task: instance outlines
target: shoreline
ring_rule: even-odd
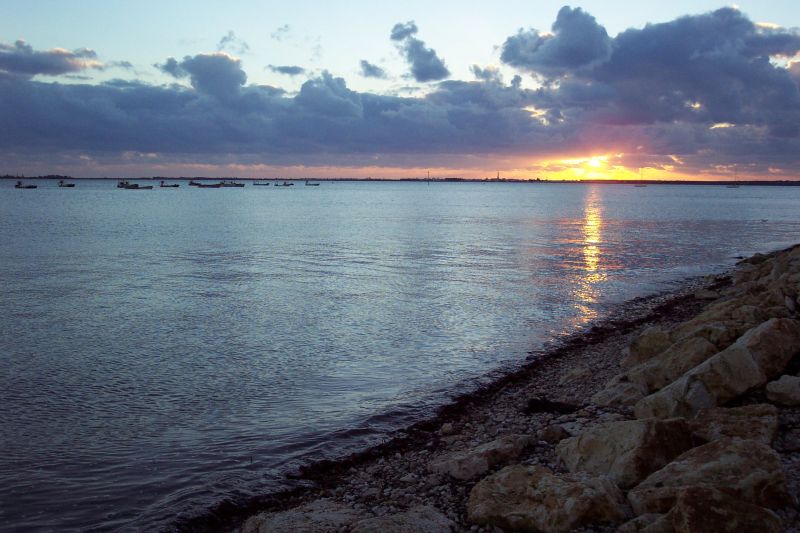
[[[362,500],[375,503],[374,489],[370,488],[357,495],[336,490],[343,485],[352,485],[360,473],[409,453],[425,450],[430,453],[448,453],[454,440],[440,430],[447,425],[462,426],[473,423],[467,419],[478,418],[474,410],[489,407],[502,396],[517,395],[522,390],[541,385],[540,381],[554,372],[573,365],[576,359],[585,360],[590,349],[599,347],[607,351],[622,348],[633,334],[647,324],[676,323],[698,312],[705,303],[693,296],[700,289],[718,289],[730,283],[729,272],[701,277],[690,277],[677,282],[675,288],[632,299],[619,304],[603,319],[569,335],[545,345],[542,349],[530,351],[525,362],[511,369],[500,369],[487,373],[490,381],[470,391],[456,395],[452,400],[438,407],[433,415],[415,422],[384,442],[338,458],[315,461],[287,475],[287,489],[234,501],[224,500],[200,516],[181,519],[170,525],[168,531],[239,531],[248,518],[259,513],[286,511],[320,498],[340,498],[349,494],[355,502]],[[571,384],[556,384],[555,390],[547,390],[544,395],[558,402],[558,390]],[[589,388],[606,382],[607,371],[593,376]],[[434,480],[445,486],[453,482],[444,478]],[[584,404],[593,393],[587,391]]]

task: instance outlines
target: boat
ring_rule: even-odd
[[[294,186],[294,184],[295,183],[291,182],[284,181],[284,182],[280,184],[276,183],[276,186],[287,187]]]
[[[17,181],[15,185],[15,188],[20,189],[35,189],[39,186],[35,185],[24,185],[21,181]]]
[[[58,187],[63,188],[74,188],[76,184],[72,183],[68,183],[63,180],[60,180],[58,183]]]
[[[146,186],[142,186],[137,183],[131,183],[126,180],[120,180],[117,185],[117,188],[132,190],[149,190],[153,189],[153,185]]]
[[[189,182],[189,186],[200,186],[201,184],[202,183],[192,180]]]
[[[162,180],[160,183],[160,187],[163,188],[178,188],[179,186],[179,184],[166,184],[165,181]]]
[[[220,187],[243,187],[246,185],[243,183],[239,183],[232,181],[223,181],[219,183]]]
[[[199,183],[199,182],[194,185],[195,186],[199,188],[219,188],[222,186],[221,183]]]
[[[260,183],[257,182],[253,183],[253,186],[270,186],[270,183]]]
[[[305,186],[318,186],[321,184],[317,183],[310,183],[307,179],[305,182]]]

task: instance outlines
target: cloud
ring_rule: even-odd
[[[386,79],[387,75],[384,69],[365,60],[360,60],[360,72],[363,77],[371,78]]]
[[[390,33],[391,40],[396,41],[401,52],[404,56],[411,69],[411,75],[418,82],[438,81],[449,77],[450,73],[445,64],[437,55],[433,49],[426,47],[424,42],[414,37],[419,30],[413,20],[408,22],[395,24]]]
[[[488,82],[502,83],[502,75],[497,67],[490,65],[482,69],[479,65],[472,65],[470,69],[476,79]]]
[[[521,30],[515,35],[508,38],[502,46],[501,60],[507,64],[528,71],[551,76],[557,76],[607,59],[611,52],[611,41],[604,27],[598,24],[594,17],[579,8],[573,9],[565,5],[558,13],[556,21],[552,26],[552,34],[543,34],[535,30]]]
[[[392,29],[390,35],[391,40],[398,41],[402,41],[418,32],[418,28],[413,20],[405,23],[397,23]]]
[[[102,64],[97,59],[97,55],[93,50],[85,48],[70,51],[62,48],[56,48],[45,51],[36,51],[24,41],[18,40],[12,45],[0,43],[0,73],[30,77],[37,75],[49,75],[53,76],[78,72],[88,69],[97,69],[102,68]]]
[[[272,39],[277,41],[281,41],[289,35],[291,28],[289,24],[284,24],[273,31],[270,35]]]
[[[193,87],[202,93],[224,99],[228,99],[238,94],[242,86],[246,83],[247,77],[241,66],[241,60],[224,52],[217,52],[184,57],[179,63],[175,58],[169,57],[164,64],[156,65],[160,70],[176,78],[189,77]]]
[[[240,55],[246,54],[250,48],[247,42],[237,37],[233,30],[229,30],[226,35],[221,38],[217,46],[217,51],[221,52],[226,51]]]
[[[421,91],[377,94],[352,89],[344,79],[327,72],[312,76],[294,93],[263,85],[249,85],[240,59],[222,52],[167,59],[157,67],[172,78],[192,82],[158,85],[118,80],[101,84],[47,83],[25,76],[0,73],[0,130],[14,133],[0,137],[0,161],[23,159],[61,161],[85,153],[96,161],[120,159],[122,153],[158,153],[160,165],[184,162],[211,164],[359,165],[416,166],[433,162],[485,165],[487,161],[535,161],[566,156],[620,153],[619,164],[652,166],[680,162],[680,171],[697,175],[732,164],[751,171],[797,177],[800,166],[800,66],[800,38],[795,30],[759,27],[737,10],[723,9],[628,30],[609,40],[607,50],[590,56],[580,51],[587,40],[581,38],[574,53],[564,48],[575,35],[575,20],[596,29],[600,27],[589,14],[576,10],[560,11],[554,33],[529,54],[514,55],[520,73],[534,73],[542,83],[535,90],[523,88],[519,73],[506,86],[495,67],[472,66],[476,81],[444,80]],[[396,42],[403,52],[418,39],[414,22],[395,26]]]
[[[303,74],[306,72],[304,68],[297,66],[281,66],[269,65],[268,67],[271,71],[282,74],[291,76],[295,76]]]

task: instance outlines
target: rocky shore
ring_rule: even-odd
[[[773,254],[759,255],[740,261],[730,274],[689,282],[678,292],[634,301],[619,315],[571,339],[517,371],[443,409],[436,418],[417,424],[388,443],[338,461],[315,464],[299,474],[306,486],[251,504],[247,511],[261,511],[240,522],[236,529],[245,533],[295,531],[321,532],[562,531],[684,532],[715,531],[800,531],[797,496],[800,483],[800,250],[799,246]]]

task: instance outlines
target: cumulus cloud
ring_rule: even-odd
[[[497,67],[490,65],[482,69],[479,65],[473,64],[470,69],[476,79],[488,82],[502,83],[502,75]]]
[[[0,43],[0,72],[22,76],[49,75],[53,76],[77,72],[89,69],[97,69],[102,68],[102,64],[97,59],[97,55],[93,50],[85,48],[70,51],[62,48],[56,48],[45,51],[37,51],[24,41],[18,40],[12,45]]]
[[[325,72],[304,82],[296,94],[273,87],[249,85],[239,58],[221,52],[168,59],[157,67],[173,78],[190,80],[192,87],[176,84],[158,86],[119,80],[98,85],[44,83],[27,76],[0,75],[0,130],[15,133],[0,137],[0,159],[7,161],[13,154],[84,153],[100,158],[118,154],[159,152],[164,163],[181,158],[206,161],[268,162],[272,164],[370,165],[375,163],[416,165],[421,161],[525,157],[525,161],[561,154],[625,153],[635,164],[679,159],[682,171],[695,173],[724,164],[747,165],[748,170],[796,175],[800,164],[800,68],[797,61],[800,45],[797,31],[759,26],[734,9],[721,10],[628,30],[609,40],[603,54],[588,55],[582,52],[583,39],[572,53],[565,48],[575,34],[575,20],[596,29],[600,27],[588,13],[561,10],[552,36],[537,36],[552,44],[541,43],[529,54],[514,54],[520,72],[535,73],[545,82],[536,90],[525,89],[518,74],[506,86],[495,68],[472,66],[477,81],[442,80],[422,95],[404,96],[360,92],[349,87],[344,79]],[[416,24],[408,23],[395,26],[396,41],[403,51],[417,36]]]
[[[305,69],[299,66],[283,66],[269,65],[268,68],[272,71],[277,73],[291,76],[295,76],[303,74],[306,72]]]
[[[360,60],[360,72],[363,77],[384,79],[388,77],[384,69],[365,60]]]
[[[449,77],[450,73],[443,60],[441,60],[433,49],[426,46],[424,42],[413,36],[419,31],[413,20],[405,23],[397,23],[392,29],[390,35],[391,40],[395,41],[410,67],[412,77],[418,82],[438,81]]]
[[[200,54],[193,56],[186,56],[179,63],[175,58],[169,57],[164,64],[156,65],[160,70],[176,78],[189,77],[193,87],[202,93],[224,99],[228,99],[238,94],[241,88],[246,82],[247,78],[246,73],[241,69],[241,60],[224,52]]]
[[[607,59],[611,52],[611,41],[604,27],[598,24],[594,17],[579,8],[573,9],[565,5],[558,13],[556,21],[552,26],[552,34],[544,34],[534,30],[521,30],[515,35],[508,38],[502,46],[501,60],[509,65],[550,76],[563,74]]]

